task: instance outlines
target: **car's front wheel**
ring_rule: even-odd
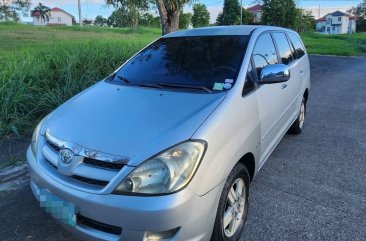
[[[239,162],[233,169],[228,177],[222,192],[216,216],[215,224],[214,229],[211,240],[214,241],[235,241],[240,240],[241,236],[243,232],[243,228],[246,218],[248,209],[249,201],[249,191],[250,177],[248,172],[244,165]]]

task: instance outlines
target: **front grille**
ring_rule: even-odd
[[[50,161],[47,159],[46,158],[47,163],[52,167],[57,170],[58,169],[56,165],[55,165]]]
[[[62,180],[66,182],[70,182],[77,187],[88,188],[94,191],[97,189],[101,189],[107,186],[109,182],[124,166],[124,164],[118,163],[114,163],[110,161],[103,161],[104,159],[111,158],[111,160],[118,160],[124,158],[122,157],[95,151],[98,155],[94,157],[87,156],[91,149],[86,148],[70,142],[67,142],[47,134],[46,137],[46,142],[44,148],[42,148],[42,155],[43,153],[42,163],[45,169],[53,175],[55,175]],[[64,148],[68,148],[73,149],[74,153],[72,164],[67,167],[59,166],[60,151]]]
[[[81,182],[96,186],[103,187],[107,185],[109,183],[106,181],[104,181],[92,179],[76,175],[74,175],[70,177]]]
[[[93,166],[100,167],[108,169],[119,170],[125,165],[121,163],[114,163],[105,161],[101,161],[86,157],[85,157],[83,161],[86,164]]]
[[[78,214],[77,217],[77,221],[78,225],[83,225],[88,226],[92,228],[103,232],[112,234],[119,235],[122,233],[122,228],[120,227],[114,226],[96,221]]]
[[[58,152],[62,149],[60,147],[56,145],[49,141],[47,141],[47,145],[53,150],[57,153],[60,153]]]

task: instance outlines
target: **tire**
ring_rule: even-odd
[[[240,240],[242,235],[243,231],[244,224],[247,217],[248,208],[249,204],[249,195],[250,177],[248,172],[244,165],[238,162],[229,175],[226,182],[221,195],[217,211],[214,229],[212,234],[211,241],[236,241]],[[227,216],[227,220],[236,215],[237,218],[234,219],[230,222],[226,221],[226,224],[224,224],[224,217],[225,213]],[[235,195],[230,195],[229,197],[229,193],[234,193]],[[241,196],[241,198],[234,198],[238,196]],[[241,195],[240,194],[239,190],[241,190]]]
[[[301,133],[303,128],[304,120],[305,122],[306,110],[306,99],[304,98],[303,97],[302,102],[300,108],[299,114],[297,118],[290,128],[288,132],[288,133],[297,135]]]

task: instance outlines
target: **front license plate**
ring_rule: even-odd
[[[53,194],[49,191],[45,189],[40,189],[40,206],[45,209],[46,212],[51,214],[54,218],[58,219],[64,223],[71,226],[75,227],[76,225],[75,205],[74,204],[64,200]]]

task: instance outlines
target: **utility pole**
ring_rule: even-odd
[[[81,0],[78,0],[78,6],[79,20],[79,24],[81,28],[83,25],[82,21],[81,6]]]
[[[242,0],[241,0],[240,7],[241,5],[240,19],[240,25],[242,25],[242,19],[243,11]]]
[[[320,5],[319,3],[318,15],[318,19],[320,19]]]

